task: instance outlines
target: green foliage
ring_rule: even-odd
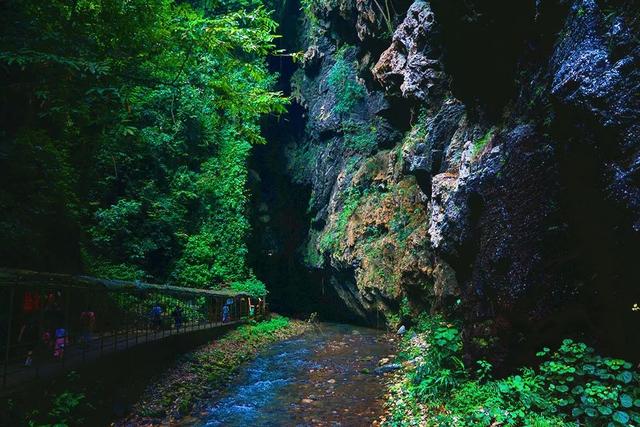
[[[310,32],[314,32],[318,25],[318,21],[317,12],[321,4],[319,0],[300,0],[300,7],[303,13],[303,17],[307,20],[310,28]]]
[[[411,310],[409,302],[409,298],[405,295],[402,299],[400,305],[398,313],[400,317],[406,318],[410,316],[411,312]]]
[[[539,372],[543,375],[552,400],[563,417],[578,421],[585,425],[628,425],[630,421],[640,424],[640,387],[638,373],[632,371],[632,364],[623,360],[599,356],[593,349],[582,343],[576,343],[567,338],[557,351],[552,353],[547,347],[537,354],[546,359],[540,366]]]
[[[500,379],[491,379],[491,364],[485,361],[477,361],[476,379],[472,378],[460,361],[462,347],[458,330],[440,318],[422,315],[417,320],[417,324],[402,342],[401,358],[412,362],[415,368],[408,371],[402,380],[391,388],[392,394],[389,404],[391,415],[388,425],[481,426],[503,425],[508,426],[602,426],[613,427],[630,425],[640,422],[640,389],[637,372],[632,371],[632,365],[624,360],[603,357],[596,354],[593,349],[581,343],[566,339],[555,353],[546,348],[537,354],[545,359],[538,369],[522,368],[519,373]]]
[[[66,427],[72,425],[82,425],[86,423],[85,417],[94,409],[85,393],[77,384],[79,377],[76,371],[70,371],[65,378],[65,387],[60,391],[53,393],[46,391],[39,409],[27,408],[26,412],[22,414],[22,418],[20,425],[24,424],[30,427]],[[18,409],[18,415],[22,409]],[[33,394],[38,394],[35,390]]]
[[[258,0],[206,2],[206,7],[170,0],[107,0],[28,2],[11,0],[3,7],[0,61],[7,89],[0,94],[3,111],[17,111],[1,117],[0,179],[7,184],[0,188],[1,229],[3,236],[0,253],[6,265],[45,269],[58,268],[81,269],[114,278],[170,281],[189,286],[210,287],[247,278],[245,241],[250,228],[247,219],[246,164],[252,145],[265,142],[260,134],[259,119],[266,114],[284,112],[285,99],[272,89],[276,77],[268,72],[264,58],[274,51],[276,23]]]
[[[401,152],[403,146],[409,148],[413,148],[417,144],[422,142],[426,142],[426,138],[428,134],[428,115],[426,110],[422,109],[418,112],[416,121],[412,125],[411,129],[407,133],[404,138],[402,144],[398,144],[398,148]]]
[[[243,292],[248,294],[254,297],[264,297],[267,293],[266,287],[264,283],[258,279],[252,276],[247,279],[231,283],[231,289],[238,292]]]
[[[441,319],[435,318],[427,322],[423,321],[419,327],[430,330],[428,337],[429,343],[427,351],[423,356],[423,361],[419,363],[410,378],[415,387],[415,393],[417,398],[424,400],[444,397],[465,378],[466,371],[460,355],[462,343],[458,329],[452,325],[444,323]]]
[[[334,58],[335,62],[329,72],[327,79],[327,83],[332,90],[336,97],[336,103],[333,111],[337,114],[345,114],[350,113],[355,106],[366,96],[366,90],[362,84],[357,81],[355,69],[356,65],[354,62],[350,62],[345,59],[346,52],[350,47],[345,45],[335,53]]]
[[[473,142],[472,150],[471,154],[473,158],[477,157],[483,150],[492,139],[495,132],[495,128],[493,128],[486,132],[484,136],[478,139]]]
[[[476,375],[477,379],[481,382],[487,381],[491,379],[491,372],[493,368],[492,364],[490,362],[483,360],[479,360],[475,362],[478,366],[476,371]]]
[[[376,150],[377,148],[377,127],[375,123],[371,124],[357,122],[349,119],[343,121],[341,124],[341,128],[344,135],[345,145],[353,151],[367,155]]]
[[[80,232],[77,223],[81,214],[77,194],[73,192],[77,182],[71,163],[71,148],[69,143],[56,141],[43,130],[24,128],[17,131],[8,139],[5,126],[0,126],[0,172],[0,210],[3,214],[0,218],[0,233],[3,237],[0,244],[0,257],[5,265],[18,265],[24,259],[38,260],[46,265],[53,255],[48,249],[61,246],[67,251],[67,259],[61,260],[61,266],[65,267],[75,254],[68,250],[68,241],[78,236]],[[7,92],[3,90],[0,94],[1,101]],[[8,106],[13,110],[16,106]]]
[[[306,265],[311,267],[318,268],[322,266],[324,260],[317,248],[318,239],[320,234],[318,231],[312,228],[309,232],[307,241],[303,249],[303,258]]]
[[[389,230],[396,235],[396,239],[400,248],[404,248],[409,237],[415,230],[415,226],[411,220],[411,213],[401,206],[397,210],[394,215],[389,224]]]
[[[255,340],[265,336],[269,336],[275,333],[275,332],[288,326],[290,322],[288,318],[279,316],[275,317],[268,321],[260,322],[245,326],[241,326],[238,330],[238,334],[242,337],[243,340]]]
[[[67,391],[62,393],[54,398],[52,404],[52,408],[49,414],[54,420],[55,418],[57,426],[66,425],[70,420],[70,418],[74,411],[80,404],[84,398],[84,394],[71,392]]]
[[[321,30],[320,23],[320,17],[323,13],[323,10],[330,10],[337,6],[337,0],[300,0],[300,9],[302,12],[302,16],[306,23],[306,38],[311,41],[315,41]]]
[[[319,243],[319,251],[324,252],[330,251],[333,252],[337,251],[340,243],[343,239],[348,221],[360,204],[360,200],[363,194],[359,189],[351,188],[347,193],[343,202],[342,208],[334,225],[331,229],[326,231],[321,237]]]
[[[299,183],[305,183],[309,178],[319,156],[321,147],[311,143],[307,143],[297,146],[288,148],[286,153],[287,157],[287,166],[294,182]]]

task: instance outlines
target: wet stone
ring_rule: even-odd
[[[378,369],[378,362],[394,351],[390,341],[379,331],[349,326],[320,324],[319,329],[294,340],[281,342],[273,346],[244,368],[226,391],[210,403],[207,414],[191,425],[205,426],[288,425],[349,426],[370,425],[382,415],[384,392],[383,375],[362,375]]]

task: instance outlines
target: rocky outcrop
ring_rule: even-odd
[[[303,171],[298,180],[311,186],[312,229],[305,252],[309,266],[320,270],[354,312],[369,320],[381,313],[390,323],[422,310],[457,312],[464,320],[465,348],[469,357],[482,357],[503,365],[541,345],[541,338],[583,334],[624,354],[631,337],[604,332],[606,323],[609,330],[629,319],[619,308],[620,300],[640,297],[630,282],[634,280],[628,254],[640,250],[640,75],[635,4],[623,7],[586,0],[537,2],[536,8],[514,2],[502,7],[473,0],[417,1],[388,22],[400,22],[390,40],[376,34],[384,22],[372,2],[361,0],[333,4],[326,26],[305,56],[309,57],[296,81],[298,101],[307,108],[306,136],[289,149],[292,172]],[[336,28],[331,13],[350,18],[354,28]],[[345,85],[335,86],[335,71],[346,64]],[[386,42],[377,59],[371,39]],[[312,166],[297,168],[305,154],[314,159]],[[345,111],[343,93],[356,94]],[[354,46],[339,48],[346,40],[360,40]],[[588,235],[594,231],[603,238],[596,242]]]
[[[572,115],[587,124],[592,120],[597,123],[595,131],[607,132],[607,145],[602,152],[611,163],[607,166],[609,188],[614,198],[631,211],[635,232],[640,231],[640,133],[640,46],[623,18],[618,16],[606,22],[603,11],[594,0],[574,1],[565,25],[564,36],[559,40],[550,62],[550,67],[553,74],[551,93],[563,107],[569,109]]]
[[[433,103],[443,96],[443,82],[446,78],[440,58],[442,54],[439,43],[438,25],[428,2],[418,1],[411,5],[404,20],[394,33],[391,46],[383,53],[372,71],[373,75],[382,85],[389,96],[401,96],[407,99],[423,102]]]

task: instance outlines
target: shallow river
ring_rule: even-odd
[[[319,324],[314,332],[310,332],[301,337],[276,344],[245,366],[224,393],[209,405],[206,413],[195,425],[202,426],[370,426],[381,414],[383,389],[382,376],[374,373],[379,361],[393,352],[392,343],[379,331],[345,325]]]

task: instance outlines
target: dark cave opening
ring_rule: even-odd
[[[263,134],[269,143],[254,147],[249,163],[251,200],[250,216],[252,236],[248,243],[249,255],[249,264],[257,277],[266,283],[269,293],[267,297],[272,311],[300,318],[307,318],[314,311],[323,320],[357,323],[359,319],[347,307],[330,284],[327,273],[319,269],[314,269],[304,264],[302,252],[312,221],[308,209],[311,192],[310,187],[294,183],[288,173],[285,149],[291,141],[300,141],[304,136],[306,110],[295,101],[289,105],[286,113],[279,117],[270,117],[263,122]],[[285,3],[282,15],[289,18],[280,22],[282,38],[278,39],[278,48],[288,51],[295,51],[298,38],[296,20],[290,18],[299,14],[299,1],[293,0]],[[269,57],[269,68],[280,76],[276,88],[286,95],[290,95],[290,80],[297,67],[291,56],[282,55]]]
[[[432,6],[436,18],[441,24],[445,70],[452,76],[451,89],[455,96],[469,106],[480,105],[488,116],[495,118],[499,116],[502,108],[515,93],[517,64],[525,46],[525,41],[532,31],[535,17],[535,1],[517,2],[506,0],[491,2],[468,2],[461,0],[450,1],[434,0]]]
[[[301,106],[292,105],[285,116],[266,125],[263,129],[269,143],[255,148],[250,160],[251,170],[255,172],[251,177],[252,203],[251,214],[252,238],[249,242],[249,262],[256,276],[267,284],[269,306],[273,311],[304,319],[316,311],[323,320],[354,322],[358,320],[347,308],[329,283],[325,271],[305,266],[301,250],[307,237],[311,219],[307,212],[310,196],[310,188],[293,183],[287,172],[285,149],[288,138],[294,137],[296,127],[303,123]]]

